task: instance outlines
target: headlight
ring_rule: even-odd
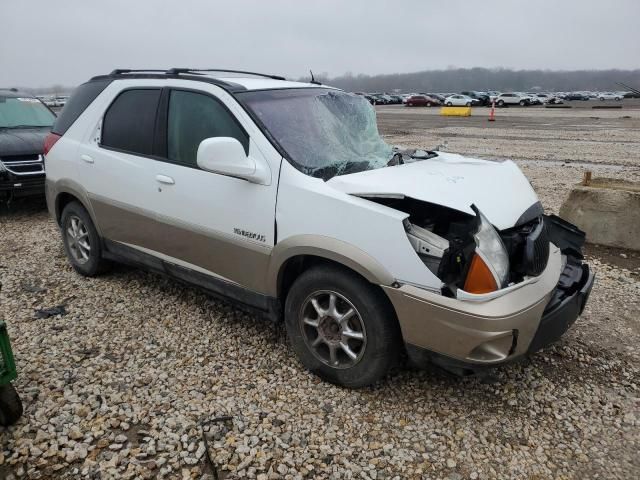
[[[473,236],[476,244],[476,249],[465,281],[464,290],[470,293],[486,293],[497,290],[506,286],[509,274],[509,261],[508,254],[500,236],[484,215],[475,206],[471,205],[478,218],[478,229]]]

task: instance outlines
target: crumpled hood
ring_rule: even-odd
[[[475,204],[486,217],[500,230],[513,227],[524,212],[539,200],[529,182],[513,161],[496,162],[465,157],[460,155],[442,152],[438,152],[438,157],[397,166],[380,168],[347,175],[336,176],[327,181],[328,185],[340,191],[358,196],[403,196],[444,206],[474,215],[471,205]]]
[[[7,156],[37,154],[42,154],[44,149],[44,140],[50,130],[49,126],[42,128],[14,129],[4,129],[0,128],[0,158]]]

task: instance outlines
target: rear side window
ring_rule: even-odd
[[[101,145],[112,148],[136,154],[151,155],[153,151],[153,142],[156,116],[161,90],[157,89],[133,89],[122,92],[114,101],[106,112],[103,120]]]
[[[111,83],[112,79],[103,79],[101,80],[91,81],[81,85],[75,89],[69,100],[58,116],[52,128],[52,132],[62,136],[86,109],[105,88]]]
[[[167,130],[167,155],[169,160],[191,166],[197,166],[196,156],[198,147],[202,140],[213,137],[230,137],[238,139],[248,154],[249,139],[248,135],[229,111],[218,101],[208,95],[188,91],[172,90],[170,94]]]

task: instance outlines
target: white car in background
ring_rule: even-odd
[[[515,92],[513,93],[502,93],[495,98],[495,102],[497,106],[514,105],[526,106],[530,105],[530,98],[526,95],[519,93]]]
[[[459,94],[455,94],[450,96],[445,99],[445,106],[471,106],[473,102],[472,98],[465,95]]]
[[[598,99],[601,101],[610,100],[621,101],[622,97],[620,94],[616,93],[607,92],[603,92],[598,95]]]

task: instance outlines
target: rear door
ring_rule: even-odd
[[[88,193],[101,234],[108,239],[142,248],[152,248],[152,242],[148,234],[149,223],[153,220],[158,186],[148,179],[157,161],[154,157],[154,134],[158,109],[162,88],[130,87],[118,92],[96,125],[92,126],[88,141],[82,142],[79,148],[79,171],[81,180]]]

